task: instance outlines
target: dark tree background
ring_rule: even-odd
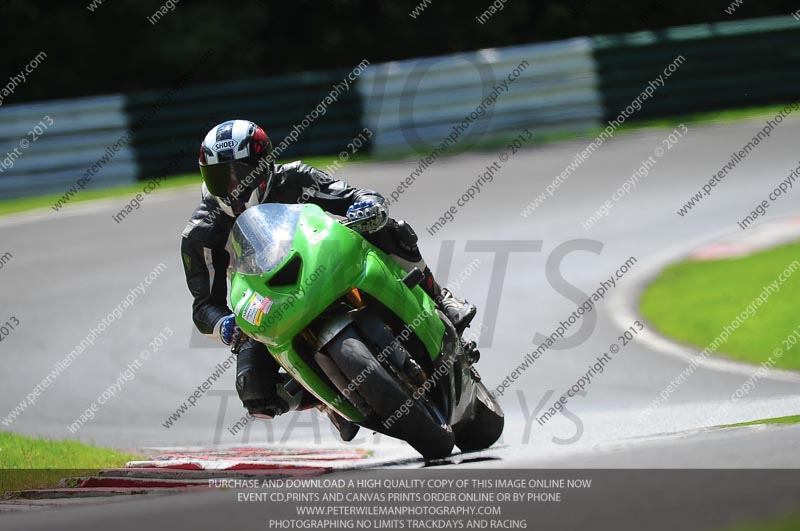
[[[624,32],[773,15],[787,15],[799,7],[794,0],[745,0],[732,17],[724,12],[731,0],[507,0],[504,9],[482,25],[475,19],[492,3],[488,0],[434,0],[415,20],[408,15],[418,1],[360,0],[249,0],[231,1],[183,0],[154,26],[147,20],[165,1],[106,0],[91,13],[86,7],[91,0],[51,1],[5,0],[0,27],[4,44],[1,59],[0,87],[42,49],[49,57],[5,103],[170,87],[184,70],[211,47],[218,52],[197,81],[214,82],[355,65],[365,58],[374,63],[397,59],[560,39],[574,36]]]

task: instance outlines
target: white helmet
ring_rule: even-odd
[[[199,160],[200,171],[206,188],[210,194],[217,198],[223,210],[229,215],[235,217],[242,213],[246,208],[259,204],[271,189],[274,172],[273,149],[271,141],[265,131],[253,122],[246,120],[230,120],[217,125],[208,132],[201,145]]]

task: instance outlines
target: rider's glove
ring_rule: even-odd
[[[355,203],[349,207],[346,214],[348,219],[354,221],[364,218],[372,218],[355,226],[358,231],[364,233],[372,233],[377,231],[384,227],[388,219],[388,209],[383,205],[370,200],[363,200]]]
[[[242,331],[236,323],[234,314],[231,314],[223,319],[220,328],[220,340],[226,345],[230,345],[238,340],[242,333]]]

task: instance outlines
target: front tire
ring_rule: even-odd
[[[449,425],[440,423],[421,401],[414,399],[401,383],[394,378],[377,360],[354,326],[348,326],[326,346],[326,351],[345,377],[351,382],[362,381],[355,387],[355,391],[374,412],[378,418],[381,427],[375,429],[390,436],[405,440],[426,459],[437,459],[449,456],[455,444],[455,436]]]
[[[475,382],[477,394],[475,401],[476,412],[472,420],[460,423],[454,427],[455,441],[457,446],[464,452],[478,451],[488,448],[498,440],[502,434],[504,427],[504,414],[499,404],[491,395],[481,381]]]

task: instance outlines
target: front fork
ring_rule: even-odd
[[[439,386],[439,396],[447,405],[446,411],[451,425],[458,424],[473,417],[475,413],[476,385],[480,381],[480,377],[473,365],[480,356],[474,341],[465,341],[458,333],[446,317],[437,310],[440,318],[445,324],[445,331],[441,353],[437,360],[434,371],[449,370],[448,378],[442,381],[443,385]]]

